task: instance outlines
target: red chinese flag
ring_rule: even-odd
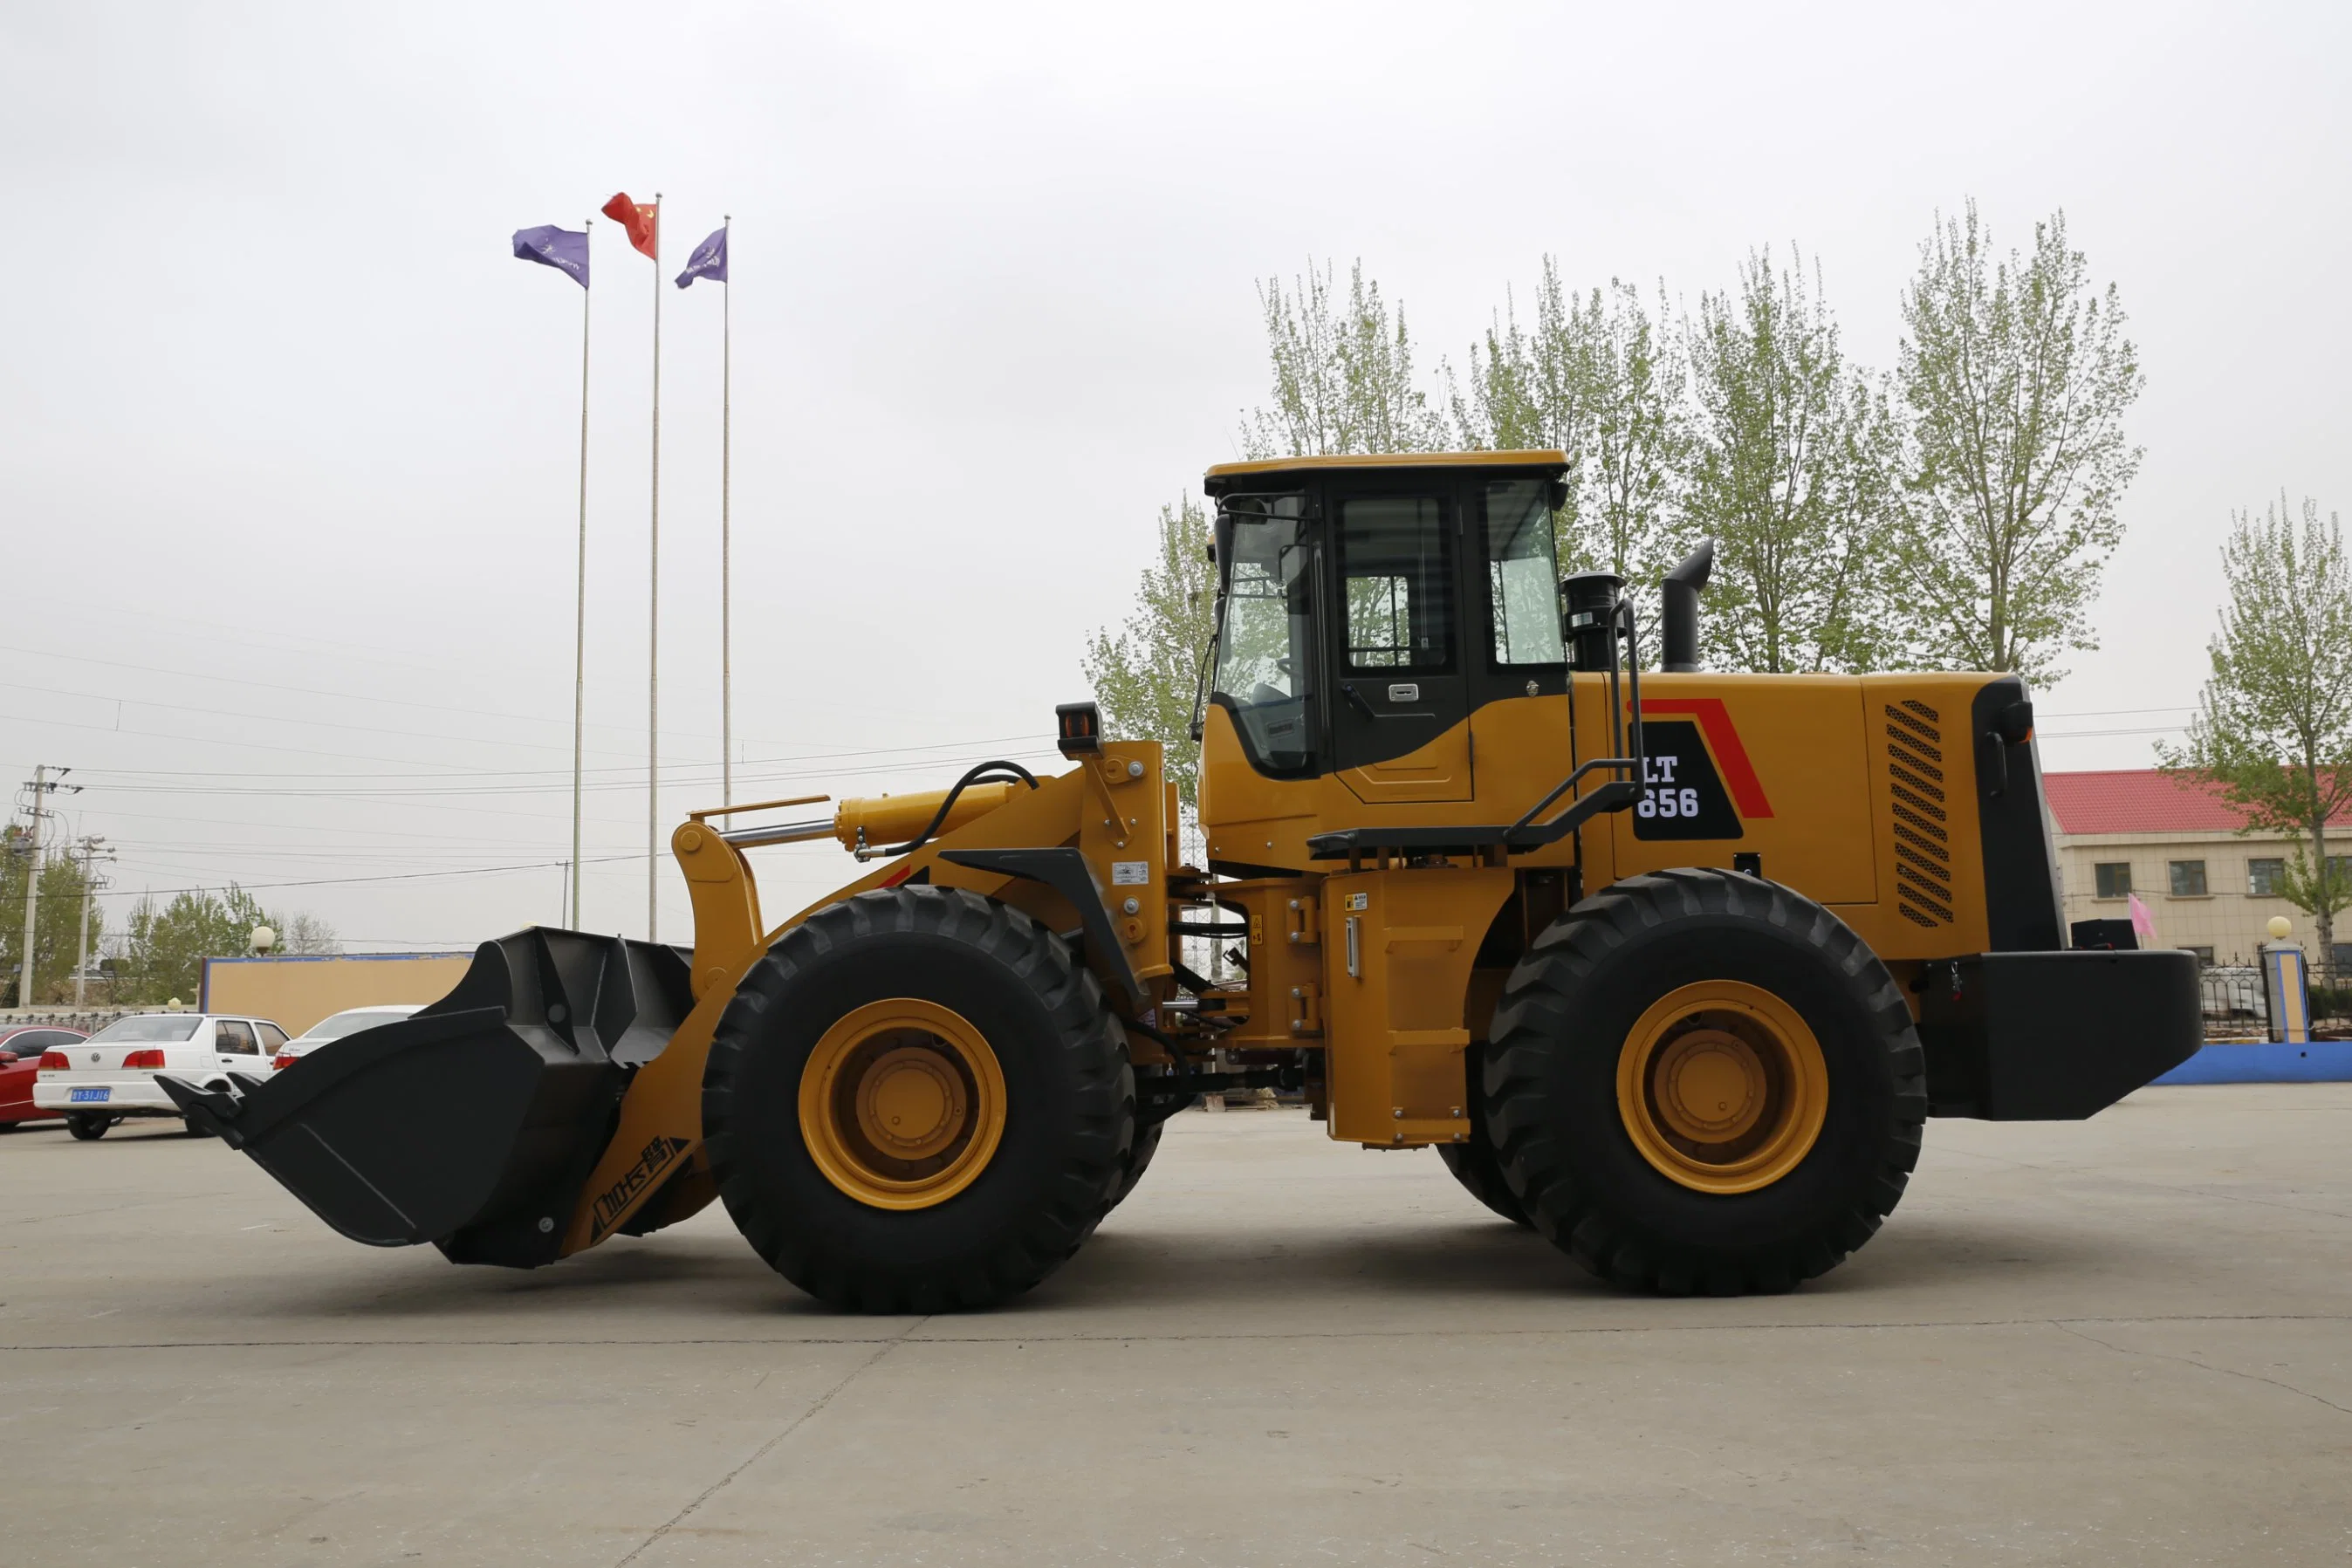
[[[624,226],[634,247],[649,257],[657,258],[657,205],[635,204],[625,192],[615,194],[602,209],[604,214]]]

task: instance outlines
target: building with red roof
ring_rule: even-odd
[[[2192,948],[2210,964],[2252,964],[2273,916],[2284,916],[2314,961],[2320,960],[2313,920],[2277,894],[2276,882],[2299,848],[2307,857],[2309,846],[2292,835],[2245,831],[2245,814],[2210,787],[2153,768],[2048,773],[2043,783],[2055,836],[2067,920],[2124,917],[2136,893],[2156,921],[2158,945]],[[2352,811],[2330,823],[2330,859],[2352,864]],[[2336,960],[2339,970],[2352,967],[2352,912],[2338,918]]]

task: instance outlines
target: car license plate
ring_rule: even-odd
[[[89,1087],[86,1088],[74,1088],[69,1091],[69,1103],[102,1103],[109,1102],[110,1095],[110,1087]]]

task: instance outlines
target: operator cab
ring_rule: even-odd
[[[1366,801],[1469,800],[1472,791],[1469,716],[1497,698],[1562,693],[1566,678],[1552,517],[1566,498],[1565,455],[1548,450],[1272,459],[1210,468],[1203,487],[1217,507],[1213,549],[1219,577],[1217,622],[1207,701],[1229,713],[1239,745],[1255,771],[1274,779],[1338,774]]]

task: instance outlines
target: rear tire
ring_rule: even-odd
[[[74,1113],[67,1114],[66,1123],[68,1133],[76,1141],[94,1141],[103,1137],[113,1124],[113,1118],[87,1113]]]
[[[822,909],[779,939],[745,977],[718,1025],[704,1076],[703,1118],[712,1169],[728,1211],[758,1254],[797,1286],[836,1310],[898,1314],[984,1309],[1034,1287],[1078,1248],[1130,1174],[1136,1098],[1124,1041],[1095,981],[1064,942],[1024,913],[963,890],[923,885],[866,892]],[[892,1145],[903,1101],[910,1140]]]
[[[1164,1121],[1155,1121],[1147,1125],[1139,1125],[1130,1145],[1124,1165],[1124,1172],[1110,1198],[1106,1209],[1114,1208],[1132,1192],[1151,1162],[1160,1143],[1165,1125]]]
[[[1466,1142],[1433,1145],[1446,1168],[1473,1197],[1501,1218],[1522,1228],[1532,1228],[1532,1223],[1516,1195],[1512,1192],[1483,1117],[1473,1113],[1471,1132]],[[1479,1104],[1484,1053],[1475,1046],[1465,1052],[1466,1105]]]
[[[1467,1143],[1435,1145],[1444,1166],[1470,1195],[1494,1213],[1523,1229],[1532,1228],[1532,1222],[1510,1187],[1495,1150],[1480,1130]]]
[[[1783,1291],[1828,1270],[1868,1239],[1900,1198],[1918,1155],[1926,1103],[1923,1057],[1907,1009],[1888,971],[1849,926],[1796,892],[1744,873],[1685,869],[1638,876],[1613,885],[1556,920],[1514,969],[1497,1013],[1485,1075],[1483,1111],[1510,1186],[1539,1231],[1591,1271],[1625,1286],[1673,1294]]]

